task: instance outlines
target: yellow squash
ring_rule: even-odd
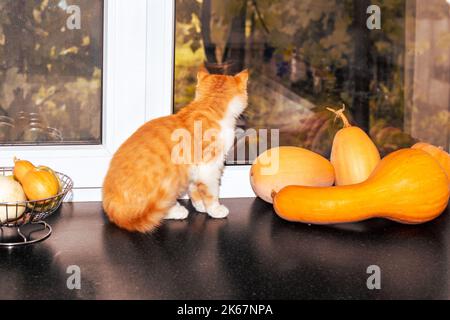
[[[437,147],[433,145],[426,143],[418,143],[411,147],[414,149],[419,149],[424,151],[428,153],[436,159],[439,163],[446,173],[448,177],[450,184],[450,155],[441,147]]]
[[[288,186],[277,193],[274,199],[274,207],[277,214],[286,220],[314,224],[330,224],[355,222],[377,217],[384,218],[408,224],[420,224],[434,219],[440,215],[448,205],[449,197],[449,187],[447,176],[438,163],[427,153],[421,150],[411,149],[404,149],[393,153],[382,160],[368,180],[356,185],[340,186],[323,188],[295,186]]]
[[[37,167],[27,173],[21,182],[23,188],[26,195],[29,200],[40,200],[49,198],[54,196],[58,194],[60,190],[60,182],[56,174],[52,171],[45,167]]]
[[[344,128],[337,132],[333,142],[331,157],[331,162],[335,169],[336,181],[337,186],[356,184],[365,181],[371,174],[380,161],[380,155],[378,149],[368,135],[361,129],[355,126],[351,126],[348,120],[344,114],[345,108],[337,111],[330,108],[327,109],[336,114],[344,123]]]
[[[251,167],[250,178],[251,185],[256,195],[267,202],[272,203],[272,194],[277,192],[286,186],[291,185],[318,186],[331,186],[334,182],[334,170],[332,165],[327,159],[316,153],[302,148],[294,147],[281,147],[268,150],[259,156]]]
[[[30,161],[17,159],[18,158],[14,158],[14,165],[13,174],[16,179],[20,182],[24,179],[25,175],[31,170],[35,168],[35,167]]]

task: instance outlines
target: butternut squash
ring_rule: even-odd
[[[277,192],[286,186],[291,185],[320,186],[331,186],[334,182],[334,171],[333,167],[329,161],[320,155],[311,151],[302,148],[294,147],[281,147],[268,150],[260,155],[255,161],[251,168],[250,175],[250,179],[251,185],[256,195],[267,202],[272,203],[272,193]]]
[[[450,155],[441,147],[437,147],[433,145],[426,143],[418,143],[412,146],[413,149],[419,149],[424,151],[428,153],[439,162],[439,163],[446,173],[450,184]]]
[[[347,118],[344,114],[345,106],[340,110],[327,109],[336,114],[336,117],[341,119],[344,124],[344,128],[338,131],[334,139],[331,154],[331,162],[335,169],[336,181],[336,185],[340,186],[356,184],[365,181],[371,174],[380,161],[380,155],[376,146],[366,133],[361,129],[355,126],[351,126]]]
[[[356,185],[329,187],[324,188],[295,186],[288,186],[274,196],[274,207],[276,212],[280,217],[290,221],[301,222],[312,224],[331,224],[355,222],[377,217],[384,218],[407,224],[420,224],[434,219],[442,213],[448,204],[449,198],[449,186],[446,174],[437,162],[428,154],[422,150],[410,149],[403,149],[389,155],[382,160],[368,180]]]

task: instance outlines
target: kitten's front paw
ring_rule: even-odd
[[[229,213],[229,209],[223,205],[219,205],[219,204],[209,208],[210,209],[206,212],[213,218],[220,219],[226,218],[227,217]]]
[[[196,211],[201,213],[205,213],[206,211],[205,205],[204,205],[203,201],[192,201],[191,199],[191,202]]]
[[[180,205],[176,205],[170,209],[165,218],[167,220],[183,220],[187,218],[189,213],[188,209]]]

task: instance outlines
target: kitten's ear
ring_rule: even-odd
[[[239,73],[240,74],[235,75],[235,79],[236,79],[241,83],[245,84],[246,85],[248,81],[249,77],[249,73],[248,69],[246,69]]]
[[[198,73],[197,74],[197,78],[198,82],[199,82],[205,78],[205,77],[209,75],[209,73],[207,69],[205,68],[207,67],[201,66],[199,69]]]

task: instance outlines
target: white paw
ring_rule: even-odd
[[[183,220],[187,218],[189,213],[188,209],[178,204],[177,205],[171,208],[168,212],[165,218],[167,220]]]
[[[204,213],[206,212],[206,209],[204,204],[203,201],[193,201],[191,200],[193,206],[196,210],[197,212]]]
[[[229,213],[229,209],[223,205],[220,205],[218,204],[210,208],[209,209],[207,212],[212,218],[222,219],[227,217]]]

